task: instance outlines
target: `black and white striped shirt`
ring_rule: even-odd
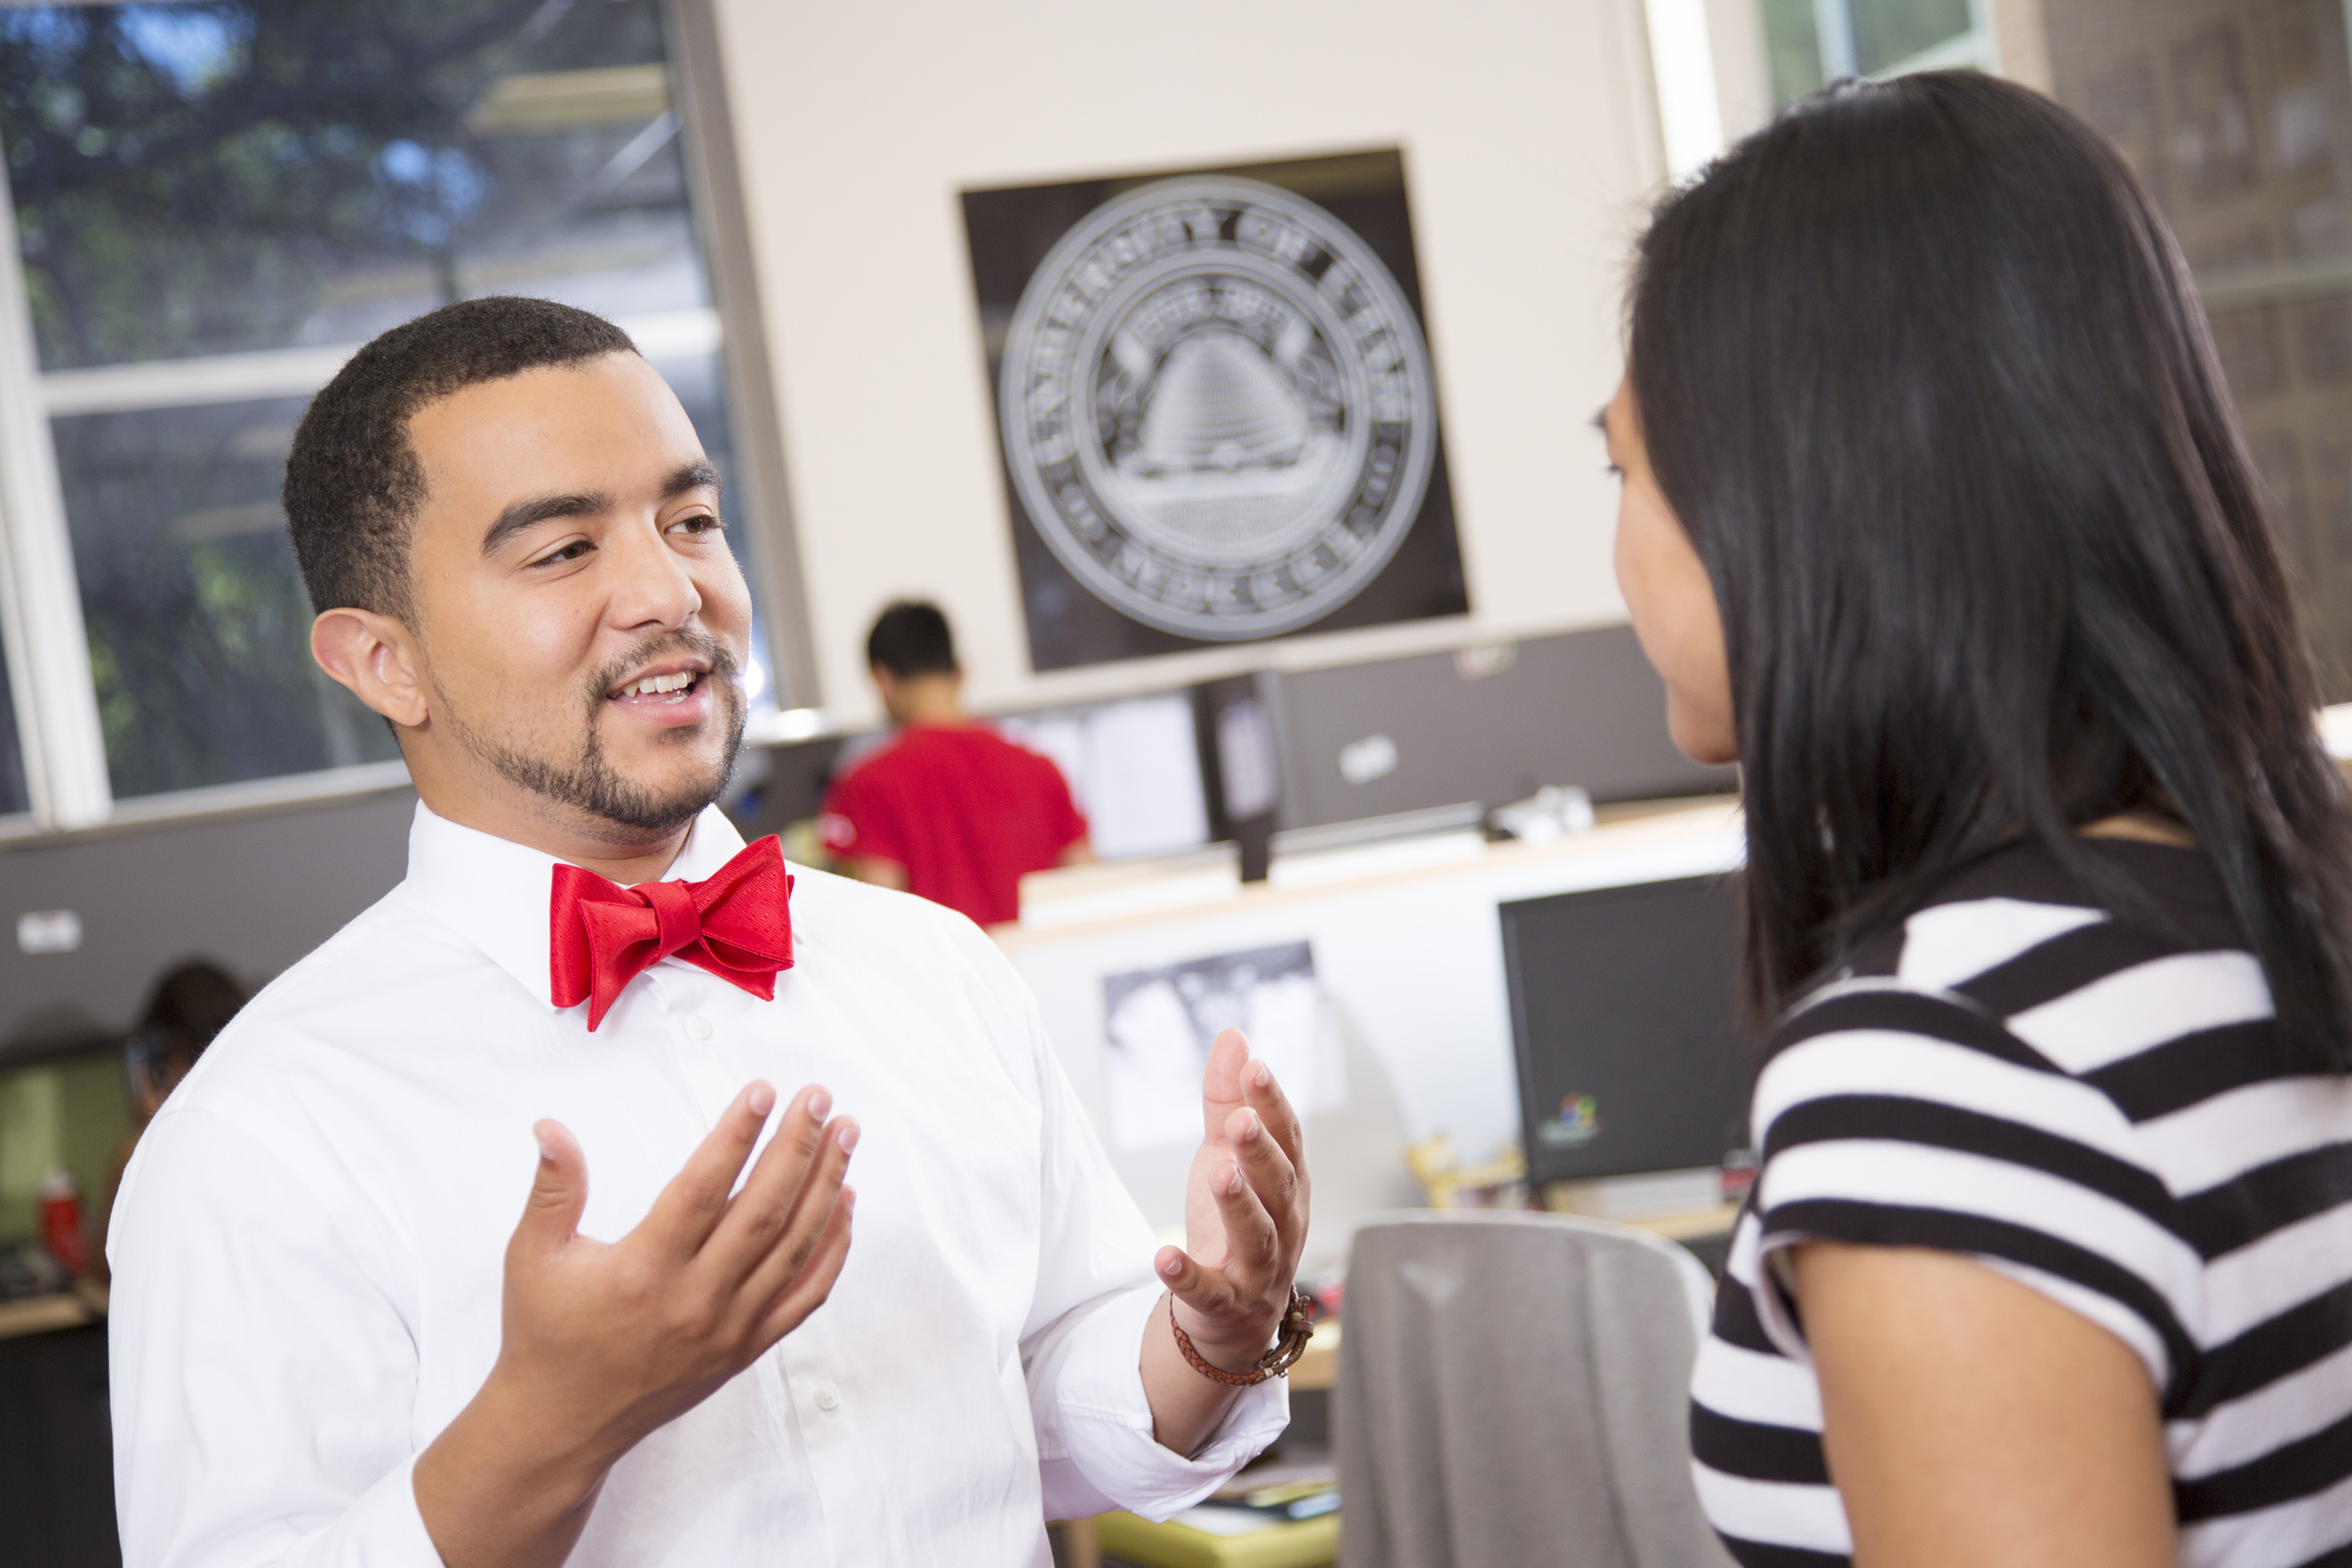
[[[2268,989],[2205,857],[2191,851],[2108,840],[2085,842],[2169,915],[2170,932],[2111,912],[2083,894],[2038,847],[2012,847],[1962,869],[1928,906],[1860,951],[1850,972],[1808,999],[1776,1032],[1757,1083],[1751,1120],[1762,1172],[1740,1222],[1693,1385],[1692,1441],[1699,1496],[1737,1559],[1749,1566],[1842,1563],[1852,1550],[1846,1516],[1823,1465],[1820,1395],[1786,1283],[1787,1250],[1809,1239],[1927,1247],[1971,1255],[2106,1327],[2138,1353],[2160,1395],[2183,1564],[2243,1568],[2352,1562],[2352,1080],[2291,1073],[2279,1057]]]

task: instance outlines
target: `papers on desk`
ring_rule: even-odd
[[[1195,1521],[1198,1515],[1230,1515],[1241,1510],[1205,1506],[1178,1514],[1166,1524],[1153,1524],[1122,1511],[1101,1516],[1094,1521],[1098,1544],[1103,1554],[1150,1568],[1328,1568],[1338,1556],[1340,1519],[1336,1511],[1301,1521],[1279,1521],[1234,1534],[1225,1532],[1221,1518],[1205,1524]]]
[[[1338,1110],[1348,1099],[1344,1062],[1307,942],[1214,956],[1166,966],[1106,976],[1103,983],[1108,1050],[1105,1072],[1111,1143],[1126,1150],[1198,1142],[1201,1135],[1200,1092],[1209,1050],[1220,1031],[1237,1026],[1248,1036],[1253,1057],[1267,1062],[1300,1116]]]
[[[1288,1453],[1263,1456],[1214,1492],[1208,1500],[1158,1525],[1118,1511],[1095,1520],[1099,1544],[1105,1553],[1146,1568],[1329,1568],[1338,1555],[1341,1497],[1337,1473],[1327,1450],[1303,1446]]]
[[[1221,1490],[1212,1500],[1172,1516],[1174,1521],[1212,1535],[1228,1537],[1250,1535],[1337,1512],[1342,1504],[1335,1477],[1316,1481],[1254,1489],[1244,1495],[1228,1495],[1232,1489]]]
[[[1172,1522],[1220,1537],[1231,1537],[1259,1534],[1277,1528],[1282,1521],[1276,1517],[1244,1508],[1207,1504],[1184,1510],[1172,1516]]]

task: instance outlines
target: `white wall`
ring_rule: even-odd
[[[981,707],[1034,706],[1263,666],[1298,667],[1623,620],[1608,559],[1613,500],[1588,421],[1619,374],[1618,295],[1629,246],[1662,168],[1640,0],[1488,0],[1466,7],[1371,0],[878,0],[854,6],[715,0],[757,269],[776,375],[824,707],[855,722],[871,712],[861,642],[873,612],[901,593],[935,596],[956,619]],[[1386,147],[1402,147],[1472,609],[1471,617],[1039,676],[1031,675],[958,195],[966,189]]]

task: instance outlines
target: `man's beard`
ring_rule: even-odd
[[[439,709],[459,740],[504,778],[554,803],[580,810],[618,828],[662,834],[688,823],[722,793],[741,749],[747,708],[737,679],[738,661],[714,640],[700,632],[684,631],[650,638],[607,665],[588,683],[583,744],[568,764],[521,752],[461,720],[445,697],[436,692]],[[710,682],[728,732],[719,765],[708,776],[666,793],[656,793],[620,774],[602,748],[601,721],[609,694],[628,673],[668,654],[700,655],[711,667],[697,679]]]

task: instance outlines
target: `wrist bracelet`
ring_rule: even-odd
[[[1180,1353],[1195,1370],[1210,1379],[1234,1388],[1251,1387],[1279,1375],[1285,1375],[1302,1356],[1312,1336],[1312,1298],[1294,1285],[1275,1347],[1263,1354],[1250,1371],[1237,1373],[1214,1366],[1198,1352],[1189,1336],[1176,1321],[1173,1297],[1169,1296],[1169,1319]]]

